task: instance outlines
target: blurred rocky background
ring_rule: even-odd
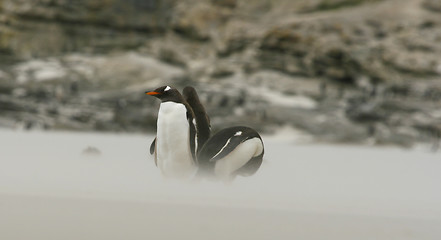
[[[0,0],[0,126],[10,128],[93,131],[154,132],[158,102],[143,93],[159,86],[169,84],[181,89],[187,85],[195,86],[210,115],[214,130],[233,125],[249,125],[264,133],[273,133],[279,129],[291,129],[319,141],[346,143],[390,144],[409,147],[417,143],[428,143],[437,148],[441,134],[441,0],[88,0]]]

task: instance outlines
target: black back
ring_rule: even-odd
[[[194,112],[196,123],[197,134],[198,152],[209,138],[211,130],[210,129],[210,121],[208,116],[203,105],[201,104],[200,100],[196,91],[193,87],[188,86],[183,89],[183,96]]]
[[[212,175],[213,173],[216,161],[225,157],[231,152],[240,144],[248,139],[257,138],[261,139],[260,135],[253,129],[248,127],[240,126],[225,128],[214,135],[210,138],[200,150],[198,154],[199,170],[199,175]],[[252,162],[254,163],[246,164],[235,172],[242,175],[248,175],[244,173],[248,171],[243,168],[248,165],[255,169],[253,173],[259,168],[262,161],[263,152],[262,150],[262,154],[255,158],[257,160]],[[241,132],[240,136],[235,134]]]

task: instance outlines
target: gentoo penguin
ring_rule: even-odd
[[[196,129],[197,129],[197,142],[198,150],[202,149],[201,148],[209,138],[211,129],[210,128],[210,120],[203,106],[200,101],[197,92],[192,86],[188,86],[183,89],[183,95],[185,99],[192,109],[194,113]]]
[[[194,116],[193,111],[178,90],[169,86],[163,86],[145,94],[156,97],[161,100],[157,122],[157,135],[150,149],[155,155],[155,162],[165,177],[185,179],[192,178],[196,172],[197,166],[195,158],[196,150],[196,140],[195,142],[196,130],[193,122]]]
[[[196,128],[196,138],[197,140],[196,145],[196,149],[199,145],[199,149],[209,139],[211,131],[210,119],[199,99],[196,89],[190,86],[186,86],[183,90],[183,95],[185,100],[191,107],[194,114],[194,119],[193,124]],[[156,137],[152,143],[150,147],[150,154],[154,154],[155,149],[155,145]]]
[[[237,126],[224,129],[212,136],[204,145],[200,150],[198,154],[198,161],[199,165],[198,176],[218,179],[228,183],[234,180],[237,175],[250,176],[254,174],[259,168],[263,160],[264,146],[260,135],[252,128],[241,126]]]

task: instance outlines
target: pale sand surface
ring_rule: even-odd
[[[264,137],[266,151],[264,164],[255,176],[247,178],[239,178],[230,186],[208,182],[183,183],[163,180],[148,153],[152,136],[107,134],[19,132],[0,130],[0,239],[176,239],[403,239],[441,239],[441,154],[430,153],[427,149],[411,150],[346,146],[300,145],[287,138]],[[103,153],[99,156],[82,156],[81,152],[89,146],[94,146]]]

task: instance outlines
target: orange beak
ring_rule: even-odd
[[[152,92],[146,92],[145,94],[153,96],[156,95],[161,94],[158,92],[150,91]]]

